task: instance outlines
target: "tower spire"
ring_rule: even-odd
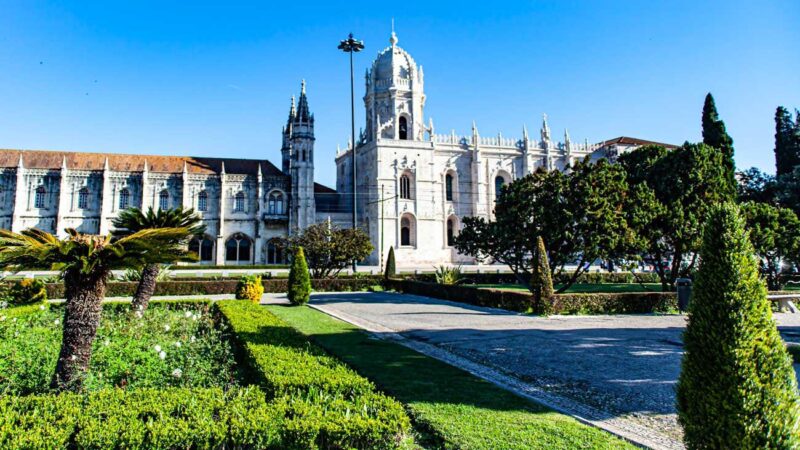
[[[392,18],[391,24],[391,30],[390,43],[392,47],[395,47],[398,41],[397,34],[396,36],[394,25],[394,18]]]
[[[541,137],[542,141],[547,142],[549,142],[551,138],[549,125],[548,124],[547,119],[547,115],[545,112],[543,115],[543,119],[541,131]]]

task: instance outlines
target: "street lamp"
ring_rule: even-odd
[[[341,41],[337,48],[349,54],[350,58],[350,77],[351,99],[351,132],[352,154],[352,172],[353,194],[353,209],[352,226],[354,230],[357,228],[357,197],[356,146],[355,135],[354,112],[354,80],[353,57],[353,53],[361,51],[364,47],[363,41],[359,41],[354,38],[351,32],[347,39]],[[353,271],[355,274],[356,268],[356,262],[353,260]]]

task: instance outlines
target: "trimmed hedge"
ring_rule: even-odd
[[[233,279],[202,281],[167,281],[157,282],[154,295],[202,295],[235,294],[239,278]],[[313,291],[363,291],[375,285],[380,285],[384,282],[382,276],[371,276],[369,277],[321,279],[311,280]],[[106,297],[120,297],[133,296],[138,282],[109,282],[107,286]],[[262,283],[266,293],[286,293],[288,285],[288,278],[280,279],[263,279]],[[46,286],[48,298],[55,299],[64,298],[64,290],[63,283],[48,283]]]
[[[632,272],[589,272],[579,276],[576,283],[583,284],[592,284],[613,283],[617,284],[632,283],[660,283],[657,273],[637,273],[638,281]],[[468,281],[475,284],[515,284],[519,282],[513,273],[488,273],[463,273],[463,278]],[[418,281],[431,282],[435,282],[435,275],[428,273],[414,275],[412,274],[403,274],[401,276]],[[571,274],[565,273],[557,273],[552,280],[554,284],[563,283],[568,280]]]
[[[257,380],[266,393],[286,408],[287,416],[297,418],[296,429],[303,431],[293,437],[291,448],[396,448],[410,431],[410,421],[403,408],[398,402],[377,391],[374,385],[310,342],[306,337],[264,308],[248,302],[234,301],[220,301],[214,306],[223,322],[232,329],[232,339],[246,362],[252,378]]]
[[[408,280],[390,279],[385,284],[389,288],[411,294],[426,296],[486,307],[498,308],[518,312],[530,312],[536,314],[613,314],[667,312],[677,310],[677,299],[674,293],[652,293],[578,294],[559,294],[537,303],[530,292],[502,290],[446,285]]]

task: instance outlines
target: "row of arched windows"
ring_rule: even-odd
[[[282,192],[278,191],[271,191],[268,197],[268,214],[284,214],[285,209],[284,204],[284,196]],[[204,190],[197,194],[197,210],[203,212],[208,211],[209,205],[209,200],[208,193]],[[240,191],[234,197],[234,205],[233,209],[236,213],[245,211],[245,193]],[[125,209],[130,207],[130,192],[127,188],[123,188],[119,194],[119,209]],[[158,202],[159,209],[168,209],[170,205],[170,195],[168,190],[164,189],[159,193]],[[43,208],[45,203],[45,188],[41,186],[36,190],[35,203],[35,207],[39,208]],[[88,205],[88,201],[89,191],[85,188],[79,192],[79,208],[85,209]]]
[[[414,198],[413,185],[411,175],[407,174],[403,174],[400,178],[399,183],[399,198],[410,200]],[[451,202],[455,200],[456,184],[454,175],[448,172],[445,176],[445,200]],[[507,178],[501,175],[497,175],[494,180],[495,194],[495,199],[501,192],[503,187],[507,182]]]
[[[416,237],[417,233],[416,226],[416,219],[412,214],[406,213],[401,216],[400,225],[400,246],[416,246]],[[459,229],[458,224],[458,219],[454,216],[450,216],[446,222],[446,246],[454,246],[454,241]]]
[[[236,233],[225,241],[225,261],[231,263],[252,263],[254,254],[253,249],[253,241],[249,237],[242,233]],[[200,262],[206,262],[215,260],[214,254],[215,240],[206,235],[196,237],[189,242],[188,250],[198,255]],[[286,253],[280,239],[276,238],[267,242],[267,264],[286,264]]]

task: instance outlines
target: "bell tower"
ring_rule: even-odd
[[[283,171],[291,176],[290,213],[290,234],[297,230],[301,230],[314,223],[315,217],[314,184],[314,116],[309,110],[305,80],[301,84],[301,92],[296,106],[294,97],[293,97],[287,124],[283,131],[282,161]]]

